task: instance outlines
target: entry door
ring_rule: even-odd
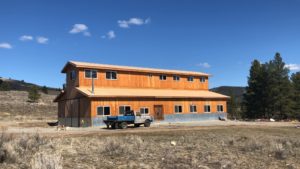
[[[163,106],[161,105],[154,105],[154,119],[157,120],[163,120],[164,119]]]

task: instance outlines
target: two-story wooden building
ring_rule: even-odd
[[[226,103],[228,96],[223,95],[209,91],[208,86],[209,74],[198,72],[182,71],[145,68],[99,64],[70,61],[63,68],[62,73],[66,73],[66,82],[64,90],[60,93],[54,101],[58,103],[58,119],[60,125],[71,126],[96,126],[103,125],[102,121],[105,116],[112,115],[121,115],[126,111],[133,110],[142,114],[149,114],[153,116],[156,121],[169,122],[196,121],[222,118],[226,117]]]

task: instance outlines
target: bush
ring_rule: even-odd
[[[39,100],[41,96],[39,92],[37,87],[35,86],[33,86],[33,88],[32,86],[28,92],[28,96],[29,102],[38,102],[38,100]]]

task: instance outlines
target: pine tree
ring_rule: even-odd
[[[291,102],[292,104],[291,97],[291,84],[289,78],[289,69],[285,67],[285,64],[282,59],[279,53],[276,53],[276,54],[273,60],[272,60],[268,63],[266,63],[267,67],[267,77],[265,77],[266,82],[267,82],[265,86],[267,87],[265,91],[268,100],[265,106],[269,117],[273,117],[279,119],[285,119],[290,116],[291,112]]]
[[[250,75],[248,78],[248,87],[246,87],[246,92],[244,95],[243,101],[243,105],[245,109],[245,114],[246,118],[251,118],[249,119],[257,118],[261,116],[262,108],[261,102],[260,101],[262,93],[262,89],[261,91],[262,85],[262,66],[258,60],[254,60],[250,69]]]
[[[292,118],[296,118],[300,120],[300,72],[299,72],[292,74],[291,78],[293,90],[293,96],[292,94],[293,103],[292,108],[293,106],[293,113]]]
[[[37,87],[35,86],[33,86],[33,88],[32,86],[28,92],[28,96],[29,102],[38,102],[38,100],[39,100],[41,95],[40,94]]]
[[[230,95],[230,99],[227,103],[227,108],[229,117],[233,119],[239,119],[240,117],[240,115],[238,111],[237,102],[235,97],[232,91],[231,91]]]

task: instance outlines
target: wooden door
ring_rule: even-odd
[[[163,106],[161,105],[154,105],[154,119],[157,120],[163,120],[164,119]]]

